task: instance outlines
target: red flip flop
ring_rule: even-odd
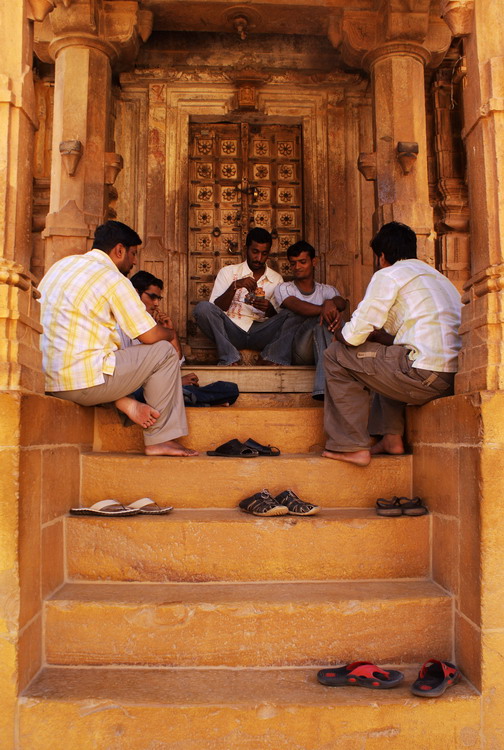
[[[389,689],[395,687],[403,680],[404,676],[402,672],[395,670],[385,670],[369,662],[364,662],[358,661],[337,668],[321,669],[317,675],[318,681],[322,684],[329,686],[359,686],[374,689]]]
[[[454,685],[460,678],[460,672],[454,664],[433,659],[424,663],[419,672],[418,679],[411,685],[411,692],[417,696],[426,697],[437,697],[443,694],[447,688]]]

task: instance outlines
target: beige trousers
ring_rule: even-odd
[[[154,425],[144,430],[144,445],[152,445],[175,439],[188,434],[181,382],[179,358],[173,346],[168,341],[161,341],[151,345],[138,345],[115,351],[116,365],[113,375],[104,375],[105,383],[88,388],[69,391],[53,392],[54,396],[86,406],[112,402],[133,392],[143,385],[145,401],[160,412],[160,416]]]
[[[324,362],[326,382],[324,408],[324,426],[327,434],[326,449],[339,452],[351,452],[370,449],[370,435],[404,434],[404,404],[421,405],[433,399],[453,394],[454,373],[433,372],[414,368],[408,356],[409,351],[406,347],[394,345],[389,347],[376,343],[365,343],[360,346],[352,347],[335,341],[324,351]],[[369,410],[370,392],[374,392],[375,396],[370,415]]]

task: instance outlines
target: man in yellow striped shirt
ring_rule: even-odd
[[[147,455],[194,456],[196,452],[180,444],[177,438],[188,434],[180,379],[178,354],[171,342],[174,332],[156,323],[143,304],[126,276],[136,264],[137,246],[142,242],[137,233],[121,222],[109,221],[97,228],[92,250],[82,255],[68,256],[53,264],[40,283],[43,333],[41,341],[47,393],[86,406],[118,401],[142,386],[151,411],[144,434],[145,451]],[[138,339],[143,345],[121,349],[117,326],[132,339]]]

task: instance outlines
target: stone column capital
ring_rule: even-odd
[[[422,0],[412,0],[406,11],[401,0],[384,0],[384,8],[380,11],[347,11],[331,14],[328,35],[333,46],[340,49],[344,63],[352,67],[368,69],[375,60],[387,55],[404,55],[417,57],[425,66],[436,67],[441,63],[451,43],[451,33],[446,23],[436,15],[431,15],[429,2]]]
[[[363,56],[362,63],[365,68],[371,70],[378,60],[382,60],[389,57],[407,57],[417,59],[423,66],[427,66],[431,60],[431,53],[426,47],[419,43],[410,41],[391,41],[376,47],[368,52]]]
[[[152,12],[142,9],[139,0],[122,0],[118,3],[106,0],[54,0],[56,6],[48,16],[45,22],[36,24],[35,35],[35,51],[42,60],[55,59],[62,50],[74,46],[83,46],[100,50],[110,59],[111,63],[119,60],[123,63],[133,62],[136,57],[141,41],[146,41],[152,30]]]

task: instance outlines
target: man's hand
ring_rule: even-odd
[[[158,310],[154,310],[153,316],[157,323],[161,324],[165,328],[174,329],[174,327],[171,318],[167,314],[162,312]]]
[[[276,314],[276,310],[269,300],[265,298],[256,298],[252,304],[253,307],[263,312],[266,317],[271,317]]]
[[[183,376],[182,377],[182,385],[193,385],[198,386],[199,382],[198,376],[194,373],[190,373]]]
[[[245,288],[249,292],[254,292],[257,286],[257,283],[254,278],[250,277],[246,277],[236,281],[233,285],[235,289]]]
[[[387,346],[393,345],[395,337],[388,333],[382,328],[372,331],[367,338],[367,341],[374,342]]]
[[[319,320],[321,325],[325,322],[330,332],[333,332],[339,325],[341,318],[341,314],[334,300],[325,300],[322,305],[322,309]]]

